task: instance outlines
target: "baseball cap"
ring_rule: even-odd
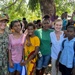
[[[9,21],[6,15],[2,14],[0,14],[0,21],[4,20]]]

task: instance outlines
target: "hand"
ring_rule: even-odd
[[[56,68],[60,67],[59,66],[59,62],[57,60],[56,62]]]
[[[19,65],[24,66],[25,65],[24,61],[19,63],[21,64]]]
[[[27,60],[25,61],[19,63],[23,66],[26,65],[28,61]]]
[[[13,61],[11,61],[10,63],[9,61],[9,65],[12,69],[14,66]]]
[[[30,42],[26,42],[28,43],[26,44],[28,47],[32,45],[31,44]]]
[[[57,60],[56,62],[56,66],[57,72],[59,67],[59,62]]]

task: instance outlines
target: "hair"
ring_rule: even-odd
[[[37,20],[37,24],[42,21],[39,19]]]
[[[22,28],[22,26],[19,20],[13,20],[12,22],[11,20],[10,27],[8,28],[12,29],[12,27],[13,27],[15,23],[19,22],[21,26]]]
[[[69,25],[67,28],[67,29],[70,28],[74,30],[75,33],[75,27],[73,25]]]
[[[47,21],[51,22],[50,21],[50,19],[49,15],[45,15],[42,20],[42,22]]]
[[[49,19],[51,17],[48,15],[46,15],[42,18],[45,19]]]
[[[26,20],[25,16],[24,18],[23,16],[23,20]]]
[[[57,23],[55,22],[60,22],[61,21],[62,23],[62,19],[57,19],[54,21],[54,25]]]
[[[35,29],[35,24],[33,23],[28,23],[27,25],[27,29],[30,25],[31,26]]]

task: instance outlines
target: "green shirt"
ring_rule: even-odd
[[[50,29],[47,30],[39,29],[35,31],[35,35],[39,37],[40,41],[40,50],[42,54],[42,55],[46,55],[51,54],[51,45],[50,32],[54,31]]]

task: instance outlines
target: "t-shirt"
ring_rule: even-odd
[[[57,59],[59,53],[62,48],[62,41],[64,40],[64,36],[63,31],[61,35],[60,34],[60,39],[58,41],[56,37],[55,31],[53,32],[50,33],[50,34],[52,46],[51,47],[51,56],[53,59]]]
[[[41,53],[43,54],[41,55],[47,55],[51,53],[51,45],[50,32],[54,31],[50,29],[47,30],[39,29],[35,31],[35,35],[39,37],[40,41],[40,48],[39,48]]]
[[[40,41],[38,37],[36,36],[32,37],[30,37],[30,41],[31,45],[29,46],[26,45],[28,41],[26,39],[25,45],[24,43],[24,48],[25,52],[24,50],[25,54],[25,60],[26,60],[32,55],[35,50],[35,47],[40,46]],[[35,58],[34,60],[36,61]]]
[[[9,37],[9,50],[11,50],[12,58],[13,63],[20,63],[22,59],[23,45],[24,47],[25,35],[23,34],[19,37],[21,38],[16,39],[18,38],[15,38],[13,34],[10,34]]]
[[[64,65],[68,68],[72,68],[73,67],[73,63],[74,53],[74,46],[75,38],[73,38],[73,39],[69,41],[68,39],[68,37],[64,43],[64,47],[60,56],[59,62],[63,65]]]

